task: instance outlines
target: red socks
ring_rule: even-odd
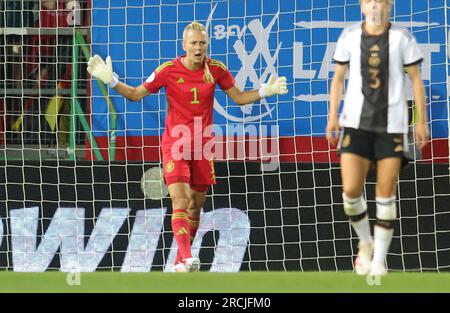
[[[190,245],[191,245],[194,239],[198,229],[199,223],[199,218],[195,218],[191,217],[188,216],[189,231],[190,237]],[[178,248],[177,255],[175,262],[175,264],[176,264],[184,258],[184,257],[181,256],[181,250],[182,249]]]
[[[188,218],[188,214],[186,209],[179,209],[173,211],[172,216],[172,228],[175,239],[178,245],[178,251],[182,259],[188,258],[192,258],[191,251],[190,230]]]
[[[188,221],[190,229],[190,237],[191,245],[196,235],[198,229],[199,223],[199,218],[195,218],[188,216]]]

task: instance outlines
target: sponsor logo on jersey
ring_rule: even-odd
[[[379,66],[381,63],[381,59],[378,54],[380,50],[379,46],[376,44],[370,48],[370,52],[371,56],[369,58],[369,65],[372,67],[379,67]]]

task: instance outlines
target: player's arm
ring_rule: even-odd
[[[118,82],[118,83],[114,88],[116,91],[128,99],[132,101],[138,101],[151,93],[145,88],[143,84],[137,87],[133,87],[121,82]]]
[[[336,63],[336,67],[334,75],[332,81],[330,89],[330,103],[328,119],[328,123],[326,129],[326,137],[330,144],[335,145],[337,144],[339,137],[339,130],[338,111],[340,102],[342,97],[344,84],[345,75],[348,65],[345,63]]]
[[[225,92],[233,101],[239,105],[243,105],[255,102],[261,99],[259,95],[258,90],[246,91],[241,91],[238,87],[234,86],[233,87],[227,90],[225,90]]]
[[[426,102],[426,98],[423,83],[420,74],[419,64],[415,64],[407,67],[407,71],[409,76],[411,80],[413,91],[416,109],[417,115],[417,122],[415,131],[416,133],[416,144],[419,148],[423,148],[427,143],[429,139],[429,132],[427,123]]]
[[[96,56],[90,58],[88,62],[88,66],[87,70],[92,76],[102,81],[106,84],[113,88],[122,95],[128,99],[132,101],[138,101],[149,94],[151,93],[142,85],[135,87],[130,86],[124,83],[119,82],[118,77],[114,75],[112,67],[112,59],[108,56],[105,63],[99,55],[94,55]]]
[[[229,89],[225,90],[225,92],[233,101],[239,105],[243,105],[255,102],[263,98],[272,96],[278,94],[283,95],[288,92],[287,87],[286,81],[286,77],[275,78],[272,74],[267,84],[263,84],[260,89],[256,90],[248,91],[241,91],[238,87],[234,86]]]

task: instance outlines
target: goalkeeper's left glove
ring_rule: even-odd
[[[113,88],[119,83],[117,74],[113,73],[112,66],[112,61],[110,55],[106,59],[106,64],[103,60],[99,55],[94,55],[96,56],[89,58],[87,70],[91,75],[107,84],[112,88]]]
[[[273,74],[272,74],[269,79],[268,83],[266,84],[262,84],[259,90],[259,94],[261,98],[269,97],[276,94],[284,95],[288,92],[287,88],[286,77],[284,76],[276,78]]]

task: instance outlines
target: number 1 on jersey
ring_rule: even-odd
[[[193,98],[194,98],[192,102],[191,100],[191,104],[198,104],[199,102],[197,96],[197,88],[193,87],[195,88],[193,88],[189,91],[193,92]]]

